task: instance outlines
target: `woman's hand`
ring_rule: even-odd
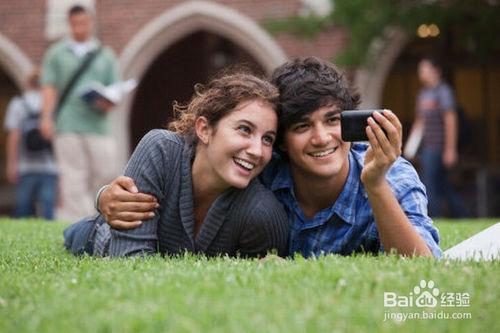
[[[366,189],[373,189],[381,185],[385,182],[385,176],[388,170],[401,154],[402,146],[402,126],[396,115],[389,110],[384,110],[383,115],[377,111],[373,113],[373,117],[368,118],[368,124],[366,131],[370,144],[365,156],[365,163],[361,175],[361,179]]]
[[[154,215],[154,210],[159,207],[157,200],[154,196],[148,194],[140,193],[134,183],[133,179],[124,176],[120,176],[113,181],[99,196],[98,206],[99,210],[111,227],[117,229],[132,229],[140,226],[143,220],[151,219]]]

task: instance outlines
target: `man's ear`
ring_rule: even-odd
[[[201,143],[206,144],[208,144],[212,129],[206,117],[202,116],[199,116],[195,121],[195,131],[196,135]]]

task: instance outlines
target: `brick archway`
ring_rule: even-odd
[[[388,34],[383,42],[379,40],[373,42],[370,48],[371,62],[357,70],[354,81],[362,98],[362,102],[359,108],[377,108],[381,107],[383,91],[385,83],[390,72],[398,57],[409,42],[410,38],[405,32],[397,29],[393,29],[388,32]]]
[[[149,66],[163,51],[190,34],[200,30],[207,31],[225,38],[237,45],[253,57],[267,72],[271,72],[276,66],[286,61],[287,57],[279,45],[252,19],[235,10],[223,5],[207,1],[190,1],[168,10],[142,28],[130,41],[125,47],[120,57],[120,68],[124,78],[141,78]],[[120,105],[120,110],[114,114],[114,131],[119,143],[120,162],[124,165],[129,156],[130,147],[129,142],[130,132],[129,127],[131,107],[134,96],[132,95]]]
[[[0,33],[0,65],[5,72],[10,76],[20,90],[22,90],[23,85],[26,78],[29,73],[33,70],[34,66],[32,62],[18,46],[12,42],[6,37]]]

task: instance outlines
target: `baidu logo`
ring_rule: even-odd
[[[416,297],[415,304],[418,307],[434,307],[438,304],[439,289],[435,287],[434,281],[430,280],[428,282],[425,280],[421,280],[419,286],[415,286],[413,290]]]
[[[432,280],[427,281],[422,279],[419,284],[413,288],[413,292],[410,292],[409,295],[399,295],[394,292],[384,292],[384,306],[387,307],[435,307],[438,303],[440,292]]]
[[[470,294],[466,292],[446,292],[439,289],[433,280],[422,280],[407,294],[399,294],[395,292],[384,292],[384,307],[392,309],[386,309],[384,313],[384,320],[404,321],[412,319],[471,319],[473,315],[469,312],[459,312],[446,310],[445,308],[465,308],[470,306]]]
[[[421,280],[419,284],[413,288],[412,292],[407,295],[399,295],[394,292],[384,292],[384,307],[408,307],[433,308],[439,305],[442,307],[469,307],[470,297],[469,293],[443,292],[439,290],[433,280],[425,281],[427,280]]]

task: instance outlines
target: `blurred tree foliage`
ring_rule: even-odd
[[[350,36],[350,41],[346,49],[338,55],[335,61],[346,66],[354,66],[368,63],[369,58],[369,48],[374,40],[386,38],[387,29],[397,27],[407,32],[410,36],[414,36],[420,24],[436,24],[442,32],[452,33],[455,44],[471,55],[481,58],[486,58],[500,51],[500,39],[497,34],[500,33],[500,0],[379,0],[331,0],[334,9],[330,15],[322,18],[314,15],[306,16],[296,16],[268,22],[267,27],[273,33],[288,32],[307,37],[312,37],[317,33],[333,26],[345,28]]]

